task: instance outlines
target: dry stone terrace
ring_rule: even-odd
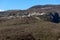
[[[15,15],[13,14],[9,16],[6,16],[0,17],[0,19],[6,19],[4,18],[8,19],[20,17],[25,17],[36,16],[45,14],[46,13],[41,13],[37,12],[39,13],[34,12],[32,13],[27,13],[23,14],[19,15],[21,14]]]

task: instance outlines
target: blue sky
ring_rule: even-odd
[[[32,6],[36,5],[40,5],[51,4],[60,4],[60,0],[0,0],[0,10],[10,10],[14,9],[12,10],[17,9],[26,9]]]

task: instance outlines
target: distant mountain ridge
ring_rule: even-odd
[[[60,7],[60,5],[35,5],[37,6],[33,6],[28,9],[37,8],[41,8],[50,7],[55,8],[56,7]]]
[[[0,19],[2,18],[5,19],[6,18],[10,19],[10,18],[16,18],[16,17],[31,17],[32,18],[33,17],[37,19],[39,19],[40,18],[44,20],[48,20],[51,21],[51,20],[54,20],[55,21],[53,18],[53,17],[55,18],[56,13],[58,16],[56,16],[58,18],[58,20],[60,20],[59,16],[60,16],[60,5],[36,5],[36,6],[33,6],[25,10],[7,10],[7,11],[0,12],[0,17],[2,17]],[[31,17],[31,16],[33,16]],[[41,16],[42,15],[42,16]],[[52,15],[53,15],[53,16]],[[51,18],[50,18],[51,17]]]
[[[13,12],[17,11],[15,12],[21,11],[19,12],[24,11],[22,12],[29,10],[29,11],[37,9],[35,10],[41,10],[43,8],[47,8],[51,7],[53,9],[58,10],[56,9],[60,10],[60,5],[37,5],[33,6],[29,8],[26,10],[7,10],[2,12]]]
[[[3,15],[7,14],[5,15],[10,14],[19,14],[17,13],[22,14],[27,13],[40,12],[58,12],[60,16],[60,5],[36,5],[34,6],[33,6],[25,10],[12,10],[0,11],[0,14],[5,14]]]

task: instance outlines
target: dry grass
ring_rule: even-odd
[[[15,23],[14,21],[10,21],[10,23],[14,22],[13,24],[9,24],[9,23],[5,22],[4,23],[0,23],[0,40],[58,40],[60,38],[60,23],[59,24],[56,24],[56,23],[46,22],[46,21],[38,21],[36,20],[37,22],[35,22],[35,21],[33,22],[33,21],[31,21],[31,19],[29,18],[29,22],[28,21],[26,21],[25,23],[22,22],[21,24],[19,21],[16,20],[16,24],[14,24]],[[27,24],[26,22],[28,22]],[[27,20],[27,19],[26,20]],[[34,19],[33,19],[34,20]],[[6,23],[6,24],[5,24]]]

